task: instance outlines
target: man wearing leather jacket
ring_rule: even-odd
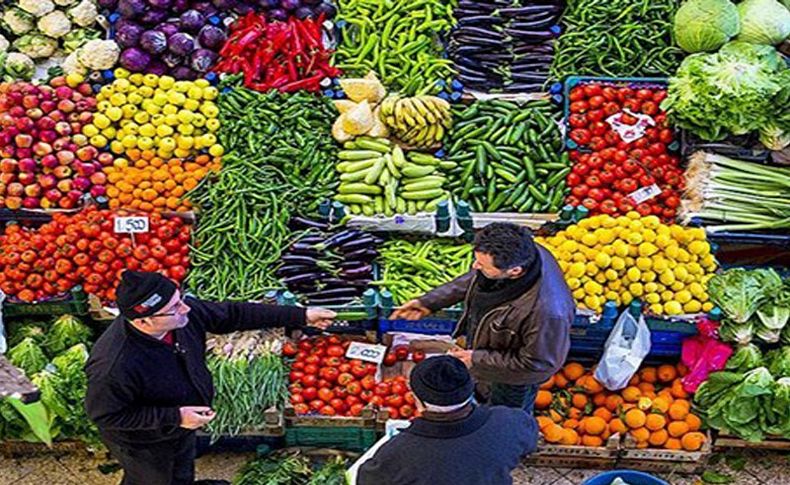
[[[569,331],[575,315],[575,304],[562,272],[553,256],[544,248],[535,243],[529,229],[509,223],[493,223],[479,231],[475,239],[475,259],[470,272],[403,305],[392,314],[391,318],[413,320],[423,318],[438,310],[463,302],[464,310],[453,336],[466,336],[467,349],[453,349],[449,353],[464,362],[478,383],[478,396],[484,396],[490,404],[522,408],[531,414],[537,389],[564,364],[570,345]]]

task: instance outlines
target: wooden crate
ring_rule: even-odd
[[[720,432],[714,441],[713,446],[715,449],[726,448],[745,448],[784,451],[790,450],[790,440],[777,436],[768,436],[764,440],[757,442],[747,441],[725,432]]]
[[[283,412],[285,427],[314,427],[337,428],[375,428],[377,416],[377,412],[373,407],[369,406],[362,410],[361,415],[357,417],[351,416],[326,416],[314,414],[302,415],[298,415],[290,403],[287,403]]]
[[[617,463],[618,468],[632,469],[649,472],[691,474],[702,473],[712,455],[712,437],[708,431],[704,444],[699,451],[693,452],[681,450],[653,449],[649,448],[637,449],[635,440],[629,436],[625,437],[620,453],[620,457]]]
[[[538,446],[538,450],[525,458],[523,463],[533,466],[567,468],[578,468],[611,469],[616,465],[621,447],[620,442],[620,435],[616,433],[609,437],[605,446],[597,447],[566,445],[559,445],[546,443],[541,436]]]

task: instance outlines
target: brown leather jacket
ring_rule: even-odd
[[[473,364],[470,370],[473,376],[480,381],[516,385],[543,383],[563,365],[570,347],[570,330],[575,314],[575,303],[564,279],[562,272],[553,256],[546,249],[538,247],[542,262],[542,275],[536,284],[522,296],[491,310],[483,316],[473,336],[467,336],[467,346],[473,350]],[[424,295],[420,300],[422,304],[432,309],[446,308],[462,301],[465,309],[476,303],[469,300],[469,291],[476,278],[476,272],[472,271]],[[466,331],[465,312],[460,318],[455,332],[456,336]]]

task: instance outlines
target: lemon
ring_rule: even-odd
[[[692,295],[690,291],[686,290],[682,290],[675,293],[675,300],[682,304],[688,303],[692,299]]]
[[[155,88],[154,87],[144,86],[140,86],[135,92],[135,94],[140,96],[144,100],[146,100],[152,97],[154,92],[155,92]]]
[[[173,152],[175,156],[179,158],[183,158],[187,157],[191,153],[189,149],[176,148]]]
[[[137,105],[141,104],[144,99],[141,94],[137,93],[130,93],[127,98],[127,102],[133,104]]]
[[[673,291],[666,290],[661,293],[661,297],[662,301],[669,301],[673,299],[674,295]]]
[[[699,303],[701,302],[695,300],[691,300],[683,305],[683,311],[686,313],[697,313],[701,311],[702,307],[702,303]]]
[[[176,144],[177,148],[184,149],[189,149],[193,147],[195,139],[190,136],[178,136],[176,139]]]
[[[593,262],[592,261],[588,261],[585,265],[585,270],[587,275],[592,276],[596,275],[599,271],[599,269],[597,265]]]
[[[636,261],[636,265],[639,270],[643,271],[650,270],[652,267],[652,260],[648,258],[644,257],[639,257]]]
[[[639,254],[641,256],[650,256],[658,252],[659,248],[649,242],[645,242],[640,244],[638,248]]]
[[[616,271],[612,269],[607,269],[604,273],[606,279],[610,281],[613,281],[619,279],[619,273]]]
[[[114,127],[110,126],[111,127],[106,128],[101,131],[101,134],[108,138],[108,139],[115,138],[117,133],[116,129]]]
[[[652,262],[652,268],[656,273],[660,274],[668,269],[668,264],[666,260],[660,257],[655,257]]]
[[[573,296],[575,300],[579,301],[583,299],[586,295],[584,288],[578,288],[572,292],[572,296]]]
[[[214,103],[210,102],[205,102],[200,107],[200,112],[209,118],[216,118],[219,112],[218,108]]]
[[[202,88],[206,88],[210,86],[210,84],[207,79],[203,79],[202,78],[194,81],[193,82],[194,85],[199,87]]]
[[[138,112],[134,114],[133,118],[136,123],[141,124],[141,125],[149,122],[151,116],[148,112],[144,111],[138,111]]]
[[[610,291],[604,294],[604,296],[607,301],[615,301],[619,300],[619,294],[614,291]]]
[[[616,241],[615,244],[615,255],[621,257],[625,257],[629,255],[629,247],[627,244],[623,243],[620,241]],[[620,242],[620,244],[616,243]]]
[[[98,134],[99,134],[99,130],[96,125],[90,124],[86,124],[88,125],[83,126],[82,131],[83,134],[88,137],[92,137]]]
[[[632,281],[632,282],[636,282],[640,281],[641,276],[641,272],[638,268],[632,267],[628,269],[627,274],[628,279]]]
[[[680,281],[685,281],[689,274],[689,273],[685,266],[677,266],[673,271],[675,278]]]
[[[571,240],[567,240],[560,244],[559,246],[559,250],[565,252],[572,253],[578,250],[578,245],[575,241]]]
[[[580,252],[576,252],[578,253],[573,254],[572,259],[575,262],[582,262],[582,263],[586,261],[585,255]]]
[[[190,124],[179,124],[176,129],[180,133],[184,135],[190,135],[194,134],[195,130],[195,126],[194,126]]]
[[[587,295],[584,299],[584,303],[589,309],[594,310],[598,310],[600,306],[600,301],[598,297],[596,296],[591,295]]]
[[[138,110],[138,109],[135,105],[131,105],[127,104],[127,105],[122,106],[123,116],[127,118],[132,118],[134,115]]]
[[[643,226],[649,229],[654,229],[658,228],[661,224],[660,219],[654,215],[650,215],[643,218],[642,219]]]
[[[621,279],[616,279],[618,280],[610,281],[608,284],[608,288],[614,291],[617,291],[621,289],[623,285],[623,283]]]
[[[644,298],[647,303],[651,304],[660,303],[661,300],[660,295],[654,292],[651,292],[646,294]]]
[[[92,136],[90,139],[90,144],[95,147],[98,148],[103,148],[107,145],[108,141],[107,138],[100,134],[99,134]]]
[[[146,137],[152,137],[156,136],[156,127],[149,123],[148,123],[141,125],[138,132],[141,136]]]
[[[110,143],[110,149],[113,153],[117,154],[121,154],[125,151],[123,146],[121,142],[117,140],[115,140]]]
[[[124,115],[123,109],[116,106],[110,106],[106,111],[104,115],[97,114],[95,118],[102,118],[102,119],[106,118],[108,122],[101,128],[104,128],[110,124],[109,121],[117,121],[121,119]]]
[[[671,289],[676,292],[685,289],[685,285],[683,282],[679,281],[676,280],[671,286],[670,284],[670,289]]]
[[[694,297],[698,297],[705,293],[705,291],[703,287],[700,283],[696,282],[694,282],[689,285],[689,290]]]
[[[621,300],[623,305],[628,305],[632,302],[634,298],[629,291],[625,291],[620,294]]]
[[[165,118],[165,123],[171,126],[175,126],[179,124],[179,122],[178,117],[176,113],[167,113],[167,110],[164,110]]]
[[[623,270],[625,267],[625,260],[620,257],[616,256],[611,258],[611,268],[618,271]]]
[[[140,73],[132,73],[128,78],[131,83],[136,86],[138,86],[142,84],[144,77],[144,75]]]
[[[695,240],[690,242],[688,246],[688,250],[693,254],[702,255],[706,254],[710,252],[710,247],[708,243],[704,241],[699,240]]]
[[[176,141],[171,137],[164,137],[160,140],[159,144],[159,148],[167,152],[172,152],[176,147]]]
[[[583,287],[586,293],[595,295],[603,293],[603,287],[598,283],[594,281],[588,281],[584,283]]]
[[[702,304],[702,311],[705,312],[710,312],[714,307],[713,303],[710,302],[706,302]]]
[[[203,98],[206,100],[213,100],[217,98],[219,93],[217,89],[218,88],[216,88],[212,86],[208,86],[210,87],[205,87],[203,90]]]
[[[200,113],[195,113],[194,116],[194,120],[193,118],[192,124],[197,127],[201,127],[205,126],[207,120],[205,116]]]
[[[644,291],[647,293],[655,293],[658,289],[658,285],[654,282],[646,282],[644,286]]]
[[[184,124],[188,124],[192,122],[194,118],[194,113],[188,110],[183,110],[183,109],[179,111],[178,110],[177,117],[179,121],[179,122]]]
[[[216,136],[212,134],[204,134],[199,137],[201,146],[203,147],[207,147],[213,145],[217,142]]]
[[[160,76],[158,80],[158,87],[165,90],[172,88],[175,82],[174,78],[170,76]]]
[[[680,250],[676,243],[670,243],[664,250],[665,255],[669,258],[675,260],[677,260],[678,255]]]
[[[675,278],[674,273],[667,271],[666,271],[659,276],[659,280],[662,284],[667,285],[671,285],[675,282]]]
[[[648,283],[653,282],[656,280],[657,276],[655,272],[651,271],[646,271],[642,273],[642,279],[641,277],[642,282]]]
[[[584,263],[580,262],[576,262],[571,264],[568,272],[568,275],[574,278],[578,278],[585,274],[585,267]]]
[[[183,108],[194,112],[199,110],[199,109],[201,105],[199,101],[191,99],[187,99],[183,104]]]
[[[114,77],[117,79],[124,79],[128,77],[130,73],[129,71],[123,68],[119,67],[120,68],[116,68],[113,72]]]
[[[676,301],[669,301],[664,304],[664,312],[669,315],[678,315],[682,313],[682,307],[680,303]]]
[[[164,92],[158,91],[154,93],[152,100],[155,105],[162,107],[168,104],[168,96]]]
[[[595,257],[594,261],[596,265],[600,268],[606,268],[610,266],[612,260],[610,256],[603,252],[599,252]]]
[[[224,153],[224,148],[221,146],[223,145],[215,144],[208,149],[210,155],[214,157],[219,157],[223,155]]]
[[[628,285],[628,290],[633,296],[638,297],[643,295],[643,287],[641,283],[632,283]]]
[[[656,304],[651,304],[649,308],[651,313],[656,314],[662,314],[663,312],[663,307],[664,306],[659,303],[654,303]]]
[[[199,87],[194,85],[190,87],[189,87],[187,91],[187,97],[194,100],[199,100],[202,98],[203,90]]]
[[[156,135],[156,136],[163,137],[171,136],[173,134],[174,130],[170,126],[165,124],[161,124],[161,125],[155,127]]]
[[[117,92],[113,94],[112,94],[109,99],[110,103],[114,106],[122,106],[126,104],[126,97],[123,93],[119,93]]]
[[[658,234],[654,242],[658,248],[663,249],[667,247],[671,242],[671,239],[669,235],[663,234]]]
[[[170,104],[166,104],[162,109],[162,113],[166,115],[175,115],[177,114],[179,110],[177,106]]]
[[[180,94],[182,93],[186,93],[188,90],[192,85],[192,83],[187,81],[176,81],[173,85],[173,89]]]
[[[138,148],[142,150],[147,150],[153,147],[154,145],[154,141],[151,137],[143,136],[138,138],[137,143]]]

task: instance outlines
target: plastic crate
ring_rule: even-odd
[[[395,332],[405,332],[426,335],[451,335],[454,331],[458,320],[451,320],[436,318],[427,318],[421,320],[413,321],[397,319],[398,320],[380,319],[378,331],[380,336],[386,333]]]
[[[327,448],[357,452],[363,452],[373,446],[377,440],[377,433],[375,429],[352,428],[299,427],[285,429],[285,447],[304,447]]]
[[[68,314],[79,316],[87,315],[89,310],[88,298],[86,294],[79,285],[71,290],[67,296],[61,298],[32,303],[25,303],[11,302],[7,299],[3,306],[3,314],[5,317],[28,316],[44,315],[57,316]]]

